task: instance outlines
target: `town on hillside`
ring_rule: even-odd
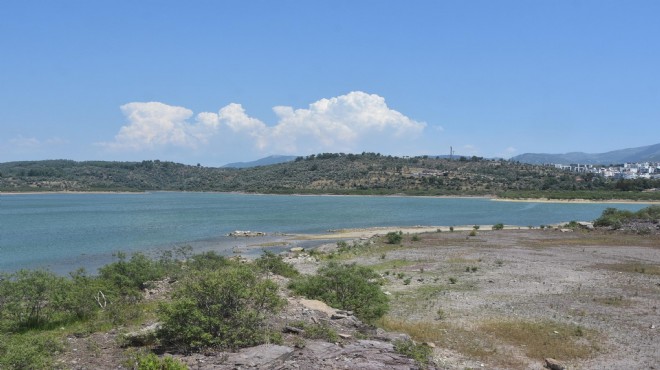
[[[556,168],[568,171],[580,173],[589,173],[598,174],[608,178],[633,179],[643,178],[648,179],[660,179],[660,162],[645,162],[641,163],[624,163],[623,165],[615,166],[588,165],[576,164],[565,165],[561,164],[553,164]]]

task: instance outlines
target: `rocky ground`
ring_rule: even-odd
[[[494,231],[482,226],[472,237],[467,229],[437,232],[437,228],[408,229],[401,245],[386,245],[375,233],[384,234],[388,229],[335,234],[350,246],[339,254],[334,243],[319,248],[325,255],[310,255],[305,252],[291,253],[286,259],[304,273],[312,273],[327,260],[328,253],[337,261],[372,265],[383,277],[383,288],[391,298],[391,313],[379,323],[386,331],[365,325],[347,312],[338,311],[320,302],[288,297],[289,305],[269,323],[283,332],[283,345],[268,344],[231,353],[214,351],[188,356],[173,354],[194,369],[415,369],[417,364],[393,350],[394,340],[410,337],[433,348],[433,369],[541,369],[546,357],[554,357],[570,369],[660,369],[660,239],[655,235],[578,230],[511,230]],[[60,360],[65,367],[76,369],[122,368],[126,350],[117,346],[120,330],[70,338],[68,348]],[[312,338],[304,332],[306,325],[325,325],[338,335],[331,338]],[[272,277],[284,287],[287,279]]]

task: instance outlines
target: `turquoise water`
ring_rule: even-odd
[[[234,246],[247,242],[224,236],[234,230],[246,230],[288,233],[316,233],[334,229],[377,226],[460,225],[504,223],[522,226],[548,224],[574,220],[594,220],[607,207],[637,210],[647,205],[640,204],[580,204],[520,202],[497,202],[486,199],[470,198],[375,197],[365,196],[296,196],[205,193],[156,192],[139,194],[33,194],[0,196],[0,271],[11,271],[21,268],[47,267],[56,271],[72,271],[81,266],[93,270],[110,261],[113,252],[152,251],[190,243],[195,249],[216,249],[226,253]]]

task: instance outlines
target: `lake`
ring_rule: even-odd
[[[113,252],[153,252],[187,244],[199,251],[212,249],[228,255],[234,246],[243,246],[252,241],[227,237],[228,233],[235,230],[248,230],[272,233],[318,233],[333,229],[384,226],[442,225],[446,226],[501,223],[521,226],[549,224],[574,220],[595,220],[607,206],[636,211],[648,204],[546,203],[538,202],[503,202],[480,198],[453,198],[366,196],[304,196],[215,193],[154,192],[134,194],[36,194],[0,195],[0,271],[13,271],[18,269],[44,267],[63,274],[82,266],[91,271],[111,261]]]

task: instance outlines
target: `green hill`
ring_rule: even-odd
[[[487,160],[475,157],[456,160],[426,157],[400,158],[373,153],[353,154],[336,154],[327,153],[297,158],[291,162],[242,169],[201,167],[161,161],[121,162],[55,160],[0,163],[0,192],[58,191],[235,191],[268,193],[347,194],[468,195],[497,195],[507,197],[572,197],[591,198],[598,194],[600,198],[623,198],[638,197],[641,190],[660,187],[659,180],[630,180],[614,182],[591,174],[582,176],[558,170],[552,167],[527,164],[501,160]],[[660,196],[657,192],[645,194],[646,199]],[[619,192],[614,195],[603,195],[603,192]]]

